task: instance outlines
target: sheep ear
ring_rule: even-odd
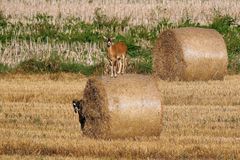
[[[72,104],[76,104],[76,100],[74,100],[73,99]]]
[[[79,102],[82,107],[84,105],[84,101],[81,99]]]
[[[111,38],[112,43],[113,42],[116,42],[116,38]]]
[[[103,37],[106,41],[108,38],[104,36]]]

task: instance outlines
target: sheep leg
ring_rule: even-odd
[[[124,74],[125,72],[125,64],[126,62],[125,57],[124,55],[122,59],[123,61],[122,65],[122,69],[121,73]]]
[[[111,64],[110,68],[111,66],[111,77],[115,76],[114,75],[113,71],[114,73],[114,65],[112,61],[110,61],[110,66]]]
[[[114,74],[115,79],[117,76],[117,61],[114,61],[113,68],[114,72],[113,70]]]
[[[85,125],[86,120],[85,116],[80,115],[79,118],[79,119],[81,130],[83,130]]]
[[[118,62],[119,62],[118,74],[120,74],[122,70],[122,62],[120,58],[119,58]]]

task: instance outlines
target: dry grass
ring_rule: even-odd
[[[10,43],[4,46],[0,41],[0,49],[2,49],[2,51],[0,51],[0,63],[6,64],[10,66],[14,66],[18,64],[31,58],[43,59],[47,59],[54,53],[59,56],[60,56],[66,61],[68,61],[80,63],[88,65],[93,65],[101,62],[105,55],[105,52],[102,52],[100,48],[100,44],[92,43],[87,43],[83,44],[75,42],[70,45],[66,43],[42,43],[38,42],[38,43],[29,41],[31,42],[26,42],[28,41],[18,42],[14,40]]]
[[[185,83],[183,82],[174,82],[170,83],[166,82],[163,81],[159,82],[159,87],[162,88],[161,93],[162,91],[162,96],[164,101],[163,103],[167,105],[218,105],[222,106],[226,105],[229,106],[233,106],[240,105],[240,77],[238,76],[226,76],[224,80],[225,81],[212,81],[200,82],[198,81]]]
[[[88,22],[93,20],[94,14],[94,10],[97,8],[101,8],[107,15],[117,17],[121,19],[127,16],[131,16],[131,24],[141,24],[150,25],[162,18],[168,18],[173,21],[176,22],[180,21],[183,17],[188,17],[199,23],[205,24],[212,20],[215,11],[220,11],[224,14],[228,14],[233,17],[237,17],[239,22],[239,14],[240,2],[237,0],[183,0],[179,1],[165,0],[142,0],[138,1],[132,0],[91,0],[81,0],[83,1],[73,0],[69,1],[65,0],[53,0],[49,1],[45,0],[26,0],[22,1],[10,0],[1,0],[0,5],[0,10],[2,10],[5,15],[10,15],[15,19],[24,19],[24,17],[30,17],[38,13],[47,13],[55,17],[61,17],[74,16],[79,17],[83,20]]]
[[[35,156],[19,155],[4,155],[0,157],[1,159],[8,160],[23,160],[21,159],[28,160],[34,160],[32,159],[41,160],[77,160],[81,159],[86,160],[91,160],[100,159],[98,158],[88,157],[82,156],[84,157],[80,157],[64,156],[53,156],[55,157],[49,156]]]
[[[81,134],[78,121],[78,116],[74,114],[71,104],[72,99],[81,97],[87,79],[79,75],[59,74],[57,75],[1,75],[0,84],[0,159],[75,159],[79,158],[86,159],[90,159],[101,157],[104,159],[110,158],[142,158],[185,159],[183,158],[204,159],[240,159],[240,117],[239,119],[240,109],[239,101],[240,99],[239,85],[240,76],[229,76],[223,81],[195,82],[186,83],[184,82],[167,82],[159,81],[159,86],[164,98],[164,126],[160,137],[142,137],[137,139],[131,138],[132,139],[97,140],[86,138]]]

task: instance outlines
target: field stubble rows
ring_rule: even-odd
[[[56,158],[63,159],[67,158],[72,159],[79,157],[86,158],[103,157],[118,158],[122,157],[129,158],[157,158],[161,157],[167,159],[190,158],[204,158],[235,159],[240,158],[240,120],[239,116],[240,110],[239,102],[240,96],[239,92],[240,86],[239,82],[240,76],[227,76],[224,81],[194,82],[167,82],[159,81],[159,88],[162,94],[164,110],[163,129],[160,137],[146,137],[126,139],[100,140],[89,139],[81,134],[78,121],[78,117],[73,113],[71,102],[73,98],[81,98],[83,89],[87,79],[79,75],[67,74],[48,74],[46,75],[8,75],[0,77],[0,154],[2,159],[23,159],[40,158],[49,159]]]

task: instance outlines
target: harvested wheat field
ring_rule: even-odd
[[[158,88],[161,94],[162,99],[161,103],[164,108],[162,132],[160,136],[149,137],[144,135],[136,138],[116,138],[109,140],[88,138],[81,133],[78,120],[78,116],[74,114],[71,102],[75,98],[82,99],[84,89],[87,82],[87,78],[74,74],[21,75],[17,74],[13,75],[0,75],[0,159],[92,159],[96,158],[109,159],[119,158],[160,159],[240,159],[240,76],[228,76],[222,81],[194,82],[166,82],[158,80]]]

